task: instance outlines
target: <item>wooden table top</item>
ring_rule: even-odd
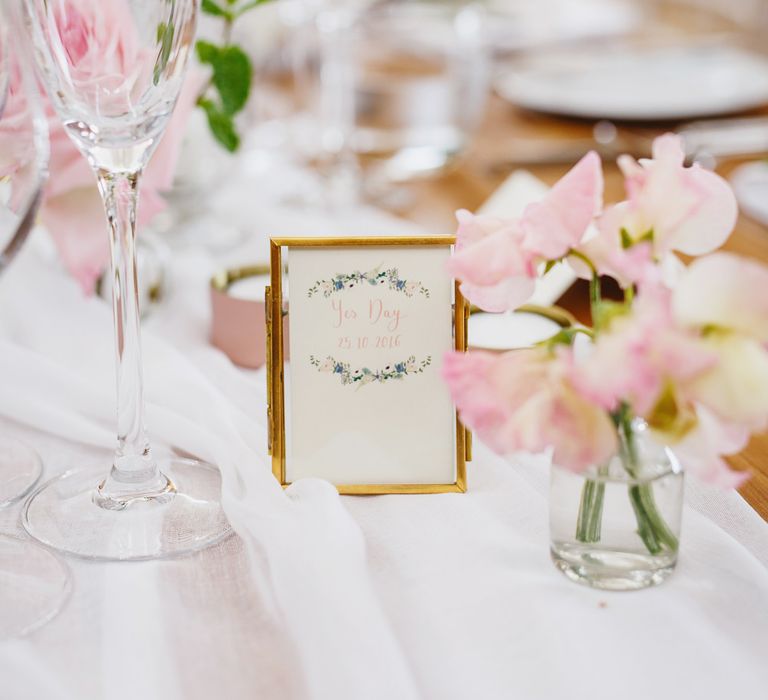
[[[497,97],[491,96],[484,121],[472,146],[459,163],[449,172],[435,180],[411,184],[408,189],[412,196],[408,206],[400,213],[435,233],[455,232],[454,211],[459,208],[477,209],[500,184],[511,170],[505,171],[500,165],[533,139],[591,139],[593,123],[567,120],[530,113],[514,108]],[[768,433],[755,436],[743,452],[729,460],[736,470],[749,469],[753,475],[739,491],[764,519],[768,520]],[[768,263],[768,229],[742,215],[734,232],[723,248]],[[616,202],[624,198],[623,181],[615,163],[605,161],[604,165],[606,180],[605,202]],[[573,163],[565,164],[526,166],[529,171],[548,184],[555,182]],[[575,286],[559,302],[582,318],[587,302],[586,290]],[[718,172],[726,176],[742,161],[728,161],[718,167]]]

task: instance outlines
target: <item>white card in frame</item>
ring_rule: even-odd
[[[267,290],[268,396],[269,448],[275,475],[284,486],[303,477],[325,478],[346,494],[419,493],[460,492],[466,491],[466,463],[470,458],[470,436],[460,423],[441,374],[442,359],[449,350],[465,351],[468,305],[444,269],[455,240],[453,236],[383,237],[271,238],[271,287]],[[271,321],[282,316],[285,283],[291,291],[288,309],[289,347],[285,345],[282,324]]]

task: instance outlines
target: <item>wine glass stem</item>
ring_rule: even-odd
[[[140,172],[113,172],[97,168],[98,184],[104,203],[109,226],[111,257],[112,293],[116,350],[118,443],[110,475],[99,488],[99,499],[108,501],[100,504],[106,507],[117,507],[135,498],[145,499],[168,491],[169,485],[152,457],[144,423],[143,380],[137,271],[135,246],[138,185]]]

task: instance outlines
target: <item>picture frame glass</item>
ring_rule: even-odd
[[[289,483],[301,478],[321,477],[335,484],[380,485],[454,484],[457,479],[457,425],[453,403],[441,375],[443,356],[455,347],[454,324],[454,285],[446,271],[451,245],[369,245],[344,247],[286,246],[288,269],[284,285],[290,291],[284,373],[285,427],[284,482]]]

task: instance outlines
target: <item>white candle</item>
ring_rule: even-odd
[[[478,312],[471,315],[469,319],[468,332],[468,339],[470,347],[493,350],[503,350],[529,347],[553,336],[562,328],[554,321],[538,314],[523,312],[494,313]]]

